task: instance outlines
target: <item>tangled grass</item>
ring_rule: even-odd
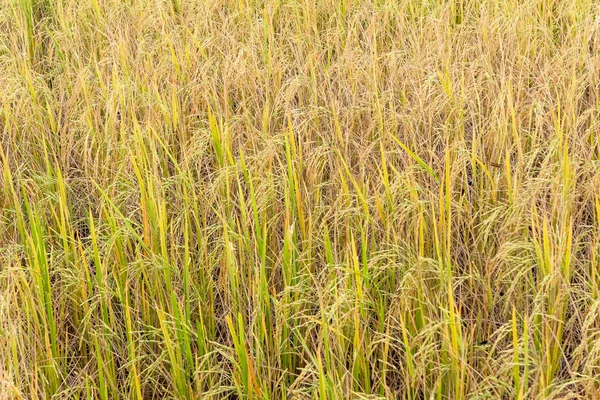
[[[0,0],[0,398],[13,399],[509,399],[590,399],[600,397],[600,3],[593,0],[238,0]]]

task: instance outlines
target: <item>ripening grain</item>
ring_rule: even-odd
[[[600,397],[600,3],[594,0],[0,0],[0,399],[328,399],[592,399]]]

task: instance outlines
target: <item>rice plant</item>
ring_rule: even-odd
[[[592,399],[600,397],[600,3],[594,0],[0,0],[0,399],[320,399]]]

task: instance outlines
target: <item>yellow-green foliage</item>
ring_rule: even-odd
[[[0,399],[449,399],[534,399],[599,398],[600,392],[600,5],[596,0],[209,0],[0,0]]]

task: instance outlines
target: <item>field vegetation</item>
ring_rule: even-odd
[[[409,399],[592,399],[600,397],[600,2],[591,0],[0,0],[0,399]]]

